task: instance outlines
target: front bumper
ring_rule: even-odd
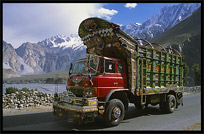
[[[56,101],[53,103],[54,115],[61,117],[63,117],[63,118],[68,120],[68,122],[76,123],[81,124],[90,122],[94,122],[95,117],[98,115],[98,109],[97,105],[93,106],[86,106],[72,105],[67,103],[59,102]]]
[[[97,112],[98,110],[97,106],[83,106],[73,105],[65,103],[54,102],[53,104],[53,108],[54,107],[65,110],[75,112],[85,113],[88,112]]]

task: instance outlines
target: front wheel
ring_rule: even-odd
[[[108,126],[115,126],[119,125],[122,120],[123,120],[125,112],[124,104],[118,99],[113,99],[111,100],[110,100],[106,109],[104,117],[106,122]]]

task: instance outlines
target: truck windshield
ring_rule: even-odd
[[[71,70],[71,74],[74,75],[86,75],[91,74],[93,75],[97,73],[98,67],[99,59],[98,57],[94,57],[90,56],[88,63],[88,65],[87,63],[87,60],[83,60],[77,61],[77,62],[73,64],[73,66]],[[87,66],[86,67],[86,63],[87,65]]]
[[[81,75],[85,74],[88,74],[88,69],[89,68],[85,67],[85,62],[87,61],[83,60],[80,60],[82,61],[79,61],[73,64],[72,73],[70,74],[75,74],[80,75],[83,74]]]

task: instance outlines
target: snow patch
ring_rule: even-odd
[[[143,24],[140,23],[134,23],[139,26]]]
[[[81,42],[81,38],[78,35],[72,34],[68,35],[58,35],[50,38],[40,42],[44,42],[45,44],[49,44],[48,46],[51,48],[60,48],[64,49],[68,48],[77,49],[77,48],[79,49],[84,46],[82,40]]]
[[[181,15],[180,17],[179,15],[179,21],[183,20],[182,19]]]

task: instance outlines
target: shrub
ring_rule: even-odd
[[[25,87],[20,90],[21,91],[28,92],[29,90],[29,89]]]
[[[37,91],[39,90],[36,88],[35,89],[31,89],[32,92]]]
[[[7,88],[6,89],[6,94],[16,93],[16,92],[20,90],[14,87],[9,87]]]
[[[54,84],[54,78],[47,78],[46,83],[47,84]]]

